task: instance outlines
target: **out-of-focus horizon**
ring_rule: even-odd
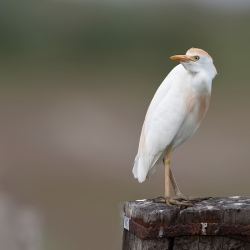
[[[1,189],[22,202],[38,209],[45,219],[45,250],[107,249],[116,250],[121,248],[121,229],[119,216],[122,202],[135,199],[150,198],[162,195],[164,191],[163,169],[158,169],[149,181],[139,184],[132,176],[132,164],[137,151],[140,132],[147,108],[157,88],[176,63],[169,60],[170,56],[186,52],[191,46],[205,49],[213,58],[218,74],[214,80],[210,108],[199,129],[194,136],[175,151],[172,160],[172,167],[183,194],[202,196],[216,196],[249,195],[249,134],[250,120],[249,113],[250,101],[249,97],[250,17],[250,1],[237,1],[237,6],[230,1],[202,1],[138,1],[134,2],[116,1],[17,1],[0,1],[0,56],[1,72],[0,76],[1,148]]]

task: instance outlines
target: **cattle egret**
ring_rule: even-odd
[[[178,187],[170,167],[170,155],[173,150],[184,142],[195,133],[208,108],[211,93],[212,81],[217,72],[210,55],[202,49],[192,48],[187,51],[186,55],[174,55],[169,59],[181,62],[167,76],[159,87],[154,96],[147,111],[144,123],[142,128],[137,155],[134,162],[133,171],[134,176],[139,182],[143,182],[153,174],[158,166],[163,162],[165,167],[165,195],[164,199],[158,199],[159,202],[166,202],[167,206],[173,204],[191,206],[193,201],[203,199],[201,198],[194,198],[182,195]],[[170,180],[176,196],[170,197]]]

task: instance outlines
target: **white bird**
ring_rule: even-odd
[[[163,162],[165,166],[165,198],[160,200],[169,204],[187,205],[192,205],[191,201],[198,199],[192,198],[182,195],[180,191],[170,168],[170,155],[173,150],[184,142],[195,133],[199,126],[202,119],[207,111],[209,104],[212,86],[212,79],[216,76],[217,72],[210,55],[202,49],[192,48],[187,51],[186,55],[176,55],[169,58],[181,62],[167,76],[159,87],[154,96],[147,111],[140,138],[138,152],[134,162],[133,171],[133,175],[139,182],[143,182],[153,174],[158,166]],[[170,198],[170,182],[171,180],[176,197]]]

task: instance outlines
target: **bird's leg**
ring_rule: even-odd
[[[176,181],[172,171],[170,168],[170,179],[174,190],[175,196],[180,196],[183,194],[181,193]]]
[[[162,197],[158,197],[160,198],[155,199],[155,202],[164,203],[171,206],[170,202],[169,204],[170,196],[170,162],[171,162],[170,158],[170,154],[172,149],[172,145],[170,145],[167,149],[166,155],[163,160],[163,161],[165,168],[165,194],[164,198]]]
[[[170,161],[170,156],[172,149],[172,145],[170,145],[167,150],[166,155],[163,160],[165,168],[165,194],[164,198],[159,197],[159,198],[156,199],[155,202],[159,202],[163,203],[163,202],[170,206],[173,205],[182,205],[189,206],[193,205],[191,203],[186,201],[182,201],[176,200],[170,197],[170,181],[171,181],[175,191],[175,193],[181,194],[178,187],[171,170],[170,168],[170,164],[171,160]],[[173,184],[174,182],[174,186]]]
[[[171,160],[170,161],[170,156],[172,149],[172,145],[170,145],[167,150],[166,155],[163,161],[165,168],[165,197],[163,198],[160,197],[155,200],[155,202],[159,202],[163,203],[164,201],[167,205],[171,206],[172,205],[181,205],[190,206],[192,205],[190,202],[186,201],[180,201],[176,199],[171,198],[170,195],[170,180],[172,184],[175,192],[175,194],[181,194],[174,177],[170,168],[170,164]]]
[[[166,155],[163,160],[165,168],[165,194],[164,198],[159,197],[159,198],[155,200],[155,202],[159,202],[163,203],[163,202],[170,206],[173,205],[177,205],[192,206],[192,204],[190,201],[189,197],[182,195],[172,172],[170,165],[171,159],[170,161],[170,156],[172,149],[172,145],[170,145],[167,150]],[[174,189],[175,197],[170,197],[170,182],[171,182]]]
[[[186,196],[181,193],[174,176],[171,169],[170,170],[170,178],[174,191],[175,195],[171,200],[180,201],[182,201],[180,202],[185,201],[185,202],[187,206],[192,206],[192,203],[188,202],[191,201],[197,201],[206,200],[210,198],[211,197],[198,197]]]
[[[170,145],[167,150],[166,155],[163,160],[165,168],[165,194],[164,198],[162,197],[155,199],[155,202],[165,203],[170,206],[173,205],[193,206],[192,202],[190,201],[199,201],[207,199],[211,198],[210,197],[206,197],[202,198],[198,197],[192,197],[186,196],[181,193],[170,167],[170,156],[172,149],[172,145]],[[171,181],[174,191],[175,195],[174,197],[170,197],[170,183]]]
[[[184,198],[185,196],[181,193],[174,176],[171,169],[169,169],[169,174],[170,180],[172,184],[174,190],[175,196],[170,198],[168,202],[173,205],[179,205],[188,206],[192,206],[192,204],[189,200]]]
[[[163,161],[164,162],[165,170],[165,198],[164,196],[165,200],[165,201],[167,205],[170,205],[169,201],[170,199],[170,164],[171,160],[170,159],[170,155],[172,148],[172,146],[170,145],[167,150],[167,152],[165,157]]]

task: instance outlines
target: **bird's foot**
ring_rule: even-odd
[[[181,195],[176,195],[176,196],[172,198],[177,199],[179,199],[189,201],[197,202],[210,199],[211,198],[213,197],[201,197],[187,196],[180,194]]]
[[[153,202],[158,203],[166,203],[166,205],[170,206],[174,205],[187,206],[193,206],[193,204],[189,201],[174,197],[169,197],[165,198],[163,197],[159,197],[153,200],[155,201]]]
[[[159,197],[154,200],[154,202],[159,203],[165,203],[169,206],[176,205],[182,206],[186,206],[190,207],[194,205],[194,202],[197,202],[211,198],[212,197],[198,197],[186,196],[181,194],[173,197],[169,197],[165,198],[163,197]]]

